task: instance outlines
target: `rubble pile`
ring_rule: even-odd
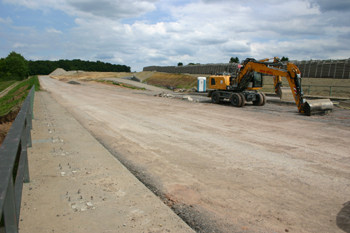
[[[158,94],[154,95],[157,97],[163,97],[173,99],[181,99],[189,101],[194,101],[193,98],[192,98],[189,96],[182,96],[182,97],[171,95],[173,94],[163,93],[165,92]]]

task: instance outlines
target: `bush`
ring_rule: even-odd
[[[1,60],[0,68],[3,74],[6,74],[1,78],[4,80],[22,80],[28,77],[29,68],[28,67],[28,63],[24,58],[23,56],[14,52],[12,52],[3,60]]]

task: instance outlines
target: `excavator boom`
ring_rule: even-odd
[[[295,102],[297,106],[300,113],[304,113],[308,115],[320,114],[324,114],[329,112],[333,110],[333,104],[330,99],[308,100],[304,99],[301,84],[301,72],[295,64],[291,63],[287,63],[287,70],[281,69],[282,64],[278,63],[268,63],[252,60],[246,62],[244,69],[252,70],[260,73],[269,74],[275,76],[275,90],[276,94],[281,93],[282,91],[282,86],[281,77],[286,77],[288,81]],[[241,74],[237,77],[243,79],[244,74]]]

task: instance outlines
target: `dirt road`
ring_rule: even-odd
[[[1,98],[6,95],[7,95],[9,91],[10,91],[20,83],[21,82],[15,82],[17,83],[13,83],[13,84],[2,91],[0,93],[0,98]]]
[[[135,91],[101,84],[85,83],[78,85],[72,85],[42,76],[40,80],[44,88],[85,126],[89,131],[142,181],[165,201],[198,232],[350,232],[350,226],[350,180],[350,157],[349,153],[350,123],[350,111],[337,109],[333,114],[323,117],[309,117],[298,114],[295,106],[283,106],[268,104],[262,107],[248,106],[241,108],[234,108],[228,105],[215,105],[208,103],[196,103],[173,99],[155,97],[146,91]]]

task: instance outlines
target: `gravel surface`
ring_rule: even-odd
[[[349,227],[350,157],[349,153],[350,119],[349,110],[336,108],[332,115],[307,117],[298,113],[296,106],[269,104],[259,108],[248,104],[243,108],[233,108],[229,104],[215,105],[210,103],[190,102],[182,100],[154,97],[153,93],[136,91],[95,83],[84,83],[80,85],[71,85],[47,78],[40,77],[41,83],[52,96],[60,103],[112,153],[169,206],[198,232],[349,232]]]
[[[34,103],[34,115],[32,135],[32,146],[28,150],[28,160],[30,175],[30,182],[23,185],[19,226],[21,233],[46,233],[50,232],[59,233],[95,233],[120,232],[137,233],[141,232],[154,233],[164,232],[193,233],[194,231],[175,214],[155,195],[138,180],[97,141],[89,133],[84,127],[80,124],[59,104],[46,92],[36,92]]]

